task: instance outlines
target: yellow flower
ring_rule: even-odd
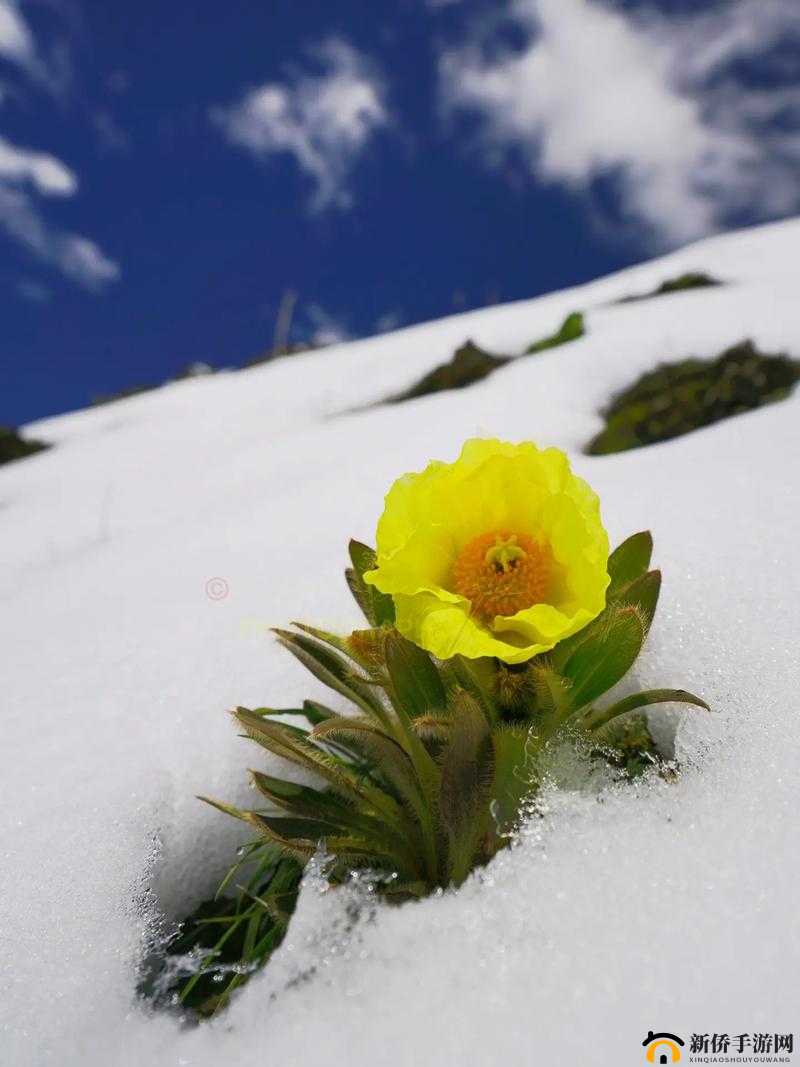
[[[423,472],[404,475],[391,486],[377,530],[377,567],[363,578],[394,599],[399,632],[443,660],[457,654],[472,658],[493,656],[509,663],[522,663],[580,630],[604,609],[609,543],[600,515],[599,500],[591,488],[571,471],[566,454],[554,448],[542,450],[532,443],[513,444],[494,440],[467,440],[457,461],[451,464],[432,462]]]

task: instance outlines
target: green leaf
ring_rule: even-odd
[[[327,836],[357,834],[373,844],[376,852],[384,854],[393,851],[402,861],[404,870],[412,870],[418,878],[421,872],[416,864],[418,852],[414,847],[413,834],[406,828],[399,831],[389,822],[345,803],[332,793],[320,791],[266,775],[256,771],[251,771],[254,784],[269,801],[292,815],[324,823],[328,827]]]
[[[645,624],[636,607],[626,605],[611,609],[603,626],[589,635],[570,656],[564,667],[564,676],[572,682],[571,699],[572,707],[576,710],[591,702],[615,685],[627,672],[636,661],[645,639]]]
[[[271,818],[256,812],[247,812],[247,821],[263,836],[283,854],[294,858],[303,863],[307,862],[317,850],[320,840],[324,838],[327,827],[309,820]]]
[[[316,832],[316,836],[299,840],[303,835],[299,830],[311,828],[317,830],[324,825],[311,820],[289,819],[272,819],[257,812],[241,810],[201,795],[199,799],[224,813],[248,823],[269,840],[271,844],[276,845],[280,853],[291,856],[304,863],[315,852],[320,834]],[[279,832],[274,824],[283,823],[286,833]]]
[[[536,710],[544,723],[556,725],[564,719],[573,708],[570,682],[545,660],[539,664],[535,662],[529,668],[536,699]]]
[[[409,717],[413,718],[445,708],[446,694],[439,672],[426,652],[398,634],[391,634],[387,639],[385,647],[386,662],[396,701],[402,705]]]
[[[457,885],[462,883],[472,868],[482,841],[488,829],[489,809],[488,801],[491,791],[494,771],[492,742],[489,727],[484,713],[474,698],[466,692],[462,692],[454,709],[453,725],[448,742],[443,753],[439,802],[440,816],[448,837],[448,880]]]
[[[367,796],[366,788],[344,763],[313,745],[302,732],[299,737],[291,728],[256,715],[243,708],[238,708],[234,714],[248,736],[273,753],[323,778],[338,794],[351,799],[360,800]]]
[[[315,639],[321,643],[328,645],[340,652],[349,655],[346,639],[340,636],[304,623],[296,621],[292,621],[291,625],[302,631]]]
[[[366,572],[376,569],[377,559],[375,551],[369,547],[355,540],[349,542],[349,553],[353,566],[346,570],[345,574],[348,585],[355,599],[371,626],[376,627],[386,624],[393,624],[395,619],[394,603],[391,597],[381,592],[373,586],[366,583],[363,576]]]
[[[285,839],[297,839],[306,841],[317,842],[331,831],[331,824],[322,820],[292,816],[271,816],[260,813],[249,813],[258,816],[259,823],[268,825]]]
[[[643,574],[628,584],[615,598],[614,604],[634,606],[638,609],[644,623],[646,633],[650,629],[657,606],[661,587],[661,573],[658,569]]]
[[[696,706],[710,711],[709,705],[702,699],[686,691],[677,689],[656,689],[637,693],[626,697],[605,709],[596,709],[591,711],[584,717],[583,724],[585,728],[593,732],[600,730],[609,723],[623,715],[646,706],[661,703],[682,703]]]
[[[325,847],[335,855],[343,867],[348,868],[356,866],[367,867],[389,873],[399,873],[404,878],[414,878],[414,874],[408,868],[405,862],[388,846],[383,852],[371,841],[352,835],[338,835],[325,838]]]
[[[551,652],[546,655],[551,666],[563,676],[565,665],[577,649],[589,638],[603,632],[607,626],[610,615],[613,609],[613,604],[607,604],[603,612],[582,629],[573,635],[559,642]]]
[[[413,764],[406,752],[397,741],[390,737],[369,720],[365,719],[338,716],[315,727],[314,737],[322,741],[332,738],[339,739],[347,745],[365,753],[375,768],[413,809],[419,805],[421,795]]]
[[[379,657],[382,640],[386,632],[384,628],[376,628],[354,631],[349,637],[345,637],[325,631],[304,623],[293,621],[292,625],[323,644],[327,645],[346,656],[367,673],[370,677],[374,677],[375,668],[380,661]],[[358,644],[353,638],[360,637],[362,643],[368,648],[372,645],[371,651],[373,655],[363,654],[359,651]],[[364,638],[369,638],[369,644],[365,643]]]
[[[425,836],[430,833],[431,813],[413,762],[396,741],[364,719],[351,719],[341,716],[321,724],[314,732],[322,740],[332,737],[340,738],[342,743],[363,753],[370,766],[372,779],[377,775],[391,795],[386,795],[386,801],[396,806],[395,795],[399,801],[395,817],[384,821],[403,836],[421,863],[428,848],[430,862],[430,842]],[[420,869],[416,875],[424,874]]]
[[[354,747],[366,757],[372,768],[401,801],[400,817],[392,823],[409,841],[417,844],[417,854],[421,857],[425,846],[420,834],[420,828],[428,824],[430,816],[426,799],[414,765],[408,753],[392,738],[388,736],[368,720],[340,717],[325,722],[315,729],[314,736],[323,741],[331,737],[340,739],[350,748]]]
[[[611,554],[608,560],[608,571],[610,582],[606,598],[611,599],[626,585],[643,575],[649,568],[653,547],[652,535],[648,530],[633,535],[620,544]]]
[[[330,792],[324,792],[296,783],[277,778],[255,770],[250,770],[252,781],[261,794],[273,804],[294,815],[335,823],[341,818],[346,818],[353,810],[340,797]]]
[[[504,725],[496,727],[492,734],[492,742],[494,753],[494,779],[492,812],[495,823],[495,833],[501,836],[510,833],[520,820],[521,810],[526,799],[532,796],[537,787],[534,759],[539,746],[535,728],[528,724]]]
[[[607,594],[607,606],[599,616],[585,627],[572,636],[559,643],[549,655],[549,659],[557,670],[563,672],[565,665],[574,652],[589,639],[604,631],[615,608],[622,605],[635,606],[639,609],[647,632],[651,626],[659,598],[661,583],[661,571],[656,570],[645,572],[623,585],[614,592]],[[638,558],[643,562],[644,552]],[[644,537],[650,535],[635,535],[635,537]],[[632,567],[626,573],[632,573]]]
[[[444,690],[438,673],[429,659],[427,668],[423,666],[416,653],[426,655],[394,631],[387,636],[385,648],[386,662],[392,684],[389,693],[396,718],[396,740],[402,745],[413,765],[423,798],[418,813],[424,839],[427,875],[435,883],[438,876],[437,834],[435,823],[435,814],[440,784],[440,770],[420,738],[415,733],[413,725],[415,714],[424,714],[435,694],[439,692],[444,700]],[[414,678],[413,665],[418,665],[423,673],[421,678]],[[436,674],[435,682],[429,668]]]
[[[452,711],[448,710],[416,717],[413,721],[414,732],[423,740],[435,742],[446,740],[449,734],[453,721]]]
[[[386,714],[379,697],[368,680],[358,676],[341,656],[312,638],[280,629],[275,629],[279,642],[289,651],[316,677],[324,684],[356,704],[369,714],[374,715],[382,722],[386,722]]]
[[[308,719],[303,708],[279,708],[261,707],[253,709],[237,706],[236,711],[244,711],[263,718],[274,718],[286,716],[295,716]],[[282,723],[286,728],[292,731],[298,736],[303,737],[307,737],[307,731],[298,727],[286,723]]]
[[[240,707],[236,711],[243,711],[264,717],[297,716],[304,718],[311,727],[331,717],[335,717],[338,713],[315,701],[305,700],[302,708],[297,709],[276,709],[263,707],[252,710]],[[308,739],[308,731],[288,724],[282,724],[302,739]],[[345,753],[346,758],[350,760],[350,754]]]
[[[494,724],[500,715],[494,695],[496,687],[496,676],[497,668],[494,660],[489,657],[469,659],[460,655],[456,655],[442,663],[441,676],[450,694],[456,696],[462,691],[466,691],[476,700],[483,711],[490,725]]]
[[[375,615],[372,602],[372,589],[365,584],[354,568],[350,567],[345,569],[345,579],[351,593],[370,627],[375,625]]]
[[[225,803],[203,795],[198,795],[196,798],[225,814],[242,821],[248,822],[247,812]]]
[[[363,574],[376,568],[377,564],[377,555],[374,549],[354,539],[351,539],[348,546],[348,550],[351,561],[358,574],[363,577]]]
[[[307,720],[313,727],[337,714],[336,712],[319,702],[306,699],[303,703],[303,707],[302,711]]]

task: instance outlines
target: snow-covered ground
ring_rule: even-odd
[[[800,913],[797,906],[800,595],[798,480],[800,396],[668,443],[607,458],[581,456],[608,396],[660,361],[717,354],[747,336],[765,350],[800,354],[800,220],[716,238],[575,290],[463,315],[243,371],[177,383],[133,399],[36,423],[27,430],[57,447],[0,470],[2,713],[0,944],[0,1063],[11,1065],[382,1065],[640,1064],[645,1032],[797,1032]],[[682,685],[710,699],[716,713],[686,712],[677,731],[682,778],[601,796],[560,794],[524,842],[455,894],[398,909],[383,907],[347,934],[344,896],[306,887],[286,943],[218,1021],[191,1029],[147,1012],[134,998],[137,954],[155,901],[169,916],[185,912],[215,883],[241,836],[237,826],[193,799],[198,792],[245,801],[247,768],[262,757],[239,738],[224,710],[235,703],[289,706],[314,690],[307,675],[266,635],[266,628],[298,617],[335,630],[359,621],[341,575],[349,536],[371,541],[384,492],[396,475],[457,454],[463,439],[477,434],[563,446],[599,494],[612,540],[650,526],[665,579],[662,604],[638,674],[643,685]],[[556,328],[571,310],[585,310],[589,335],[577,342],[512,364],[477,386],[396,406],[351,410],[406,387],[470,337],[489,350],[514,353]],[[626,305],[610,303],[688,270],[708,271],[730,284]]]

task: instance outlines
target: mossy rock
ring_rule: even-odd
[[[457,350],[448,363],[439,365],[427,374],[408,390],[389,398],[388,402],[397,403],[444,391],[464,388],[488,377],[493,371],[509,362],[511,357],[490,354],[469,340]]]
[[[665,364],[639,378],[632,386],[617,395],[603,413],[608,425],[587,445],[586,452],[593,455],[605,455],[661,442],[787,397],[800,377],[800,363],[784,354],[763,354],[748,340],[735,345],[713,360],[688,359],[676,364]]]
[[[433,369],[408,390],[388,398],[387,403],[397,403],[444,391],[464,388],[483,380],[499,368],[520,357],[492,354],[482,349],[469,339],[464,345],[457,349],[450,361]],[[533,343],[525,349],[524,355],[534,354],[575,340],[585,334],[584,317],[581,312],[569,314],[557,332]]]
[[[655,296],[692,289],[720,286],[721,282],[709,275],[702,272],[688,272],[673,279],[664,281],[654,292]]]
[[[525,354],[534,354],[578,339],[585,334],[585,326],[584,315],[580,312],[573,312],[567,316],[559,330],[554,334],[533,343],[525,349]]]
[[[23,438],[15,427],[0,426],[0,464],[11,462],[42,451],[50,446],[44,442]]]
[[[629,303],[649,299],[663,295],[695,289],[720,286],[722,282],[710,275],[703,272],[687,272],[673,279],[664,280],[655,290],[648,293],[632,295],[621,298],[617,303]]]

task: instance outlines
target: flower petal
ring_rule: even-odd
[[[588,484],[572,472],[566,454],[555,448],[542,450],[530,442],[516,444],[490,439],[467,440],[457,461],[450,464],[432,462],[422,473],[404,475],[390,488],[377,532],[377,568],[364,576],[366,581],[395,599],[398,628],[410,639],[443,659],[458,653],[473,658],[492,655],[511,663],[524,662],[578,631],[603,610],[607,584],[608,539],[601,520],[599,500]],[[471,603],[451,589],[453,568],[463,548],[476,537],[491,532],[505,535],[522,534],[548,546],[553,558],[553,577],[543,603],[534,604],[510,616],[499,616],[488,622],[470,614]]]

